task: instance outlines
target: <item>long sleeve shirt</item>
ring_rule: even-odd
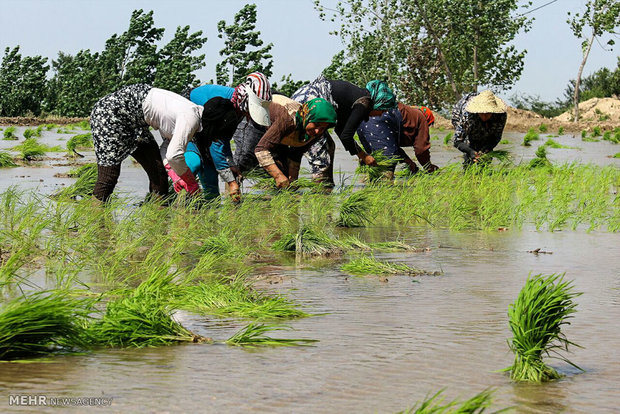
[[[491,151],[500,142],[507,118],[507,113],[494,113],[489,120],[485,122],[475,113],[466,112],[465,108],[470,99],[478,94],[476,93],[471,93],[464,96],[454,107],[452,113],[452,123],[455,129],[454,138],[454,146],[463,152],[472,156],[473,152],[482,151]]]
[[[202,130],[201,120],[203,108],[172,92],[157,88],[152,88],[147,95],[142,105],[146,123],[160,132],[163,140],[160,150],[164,159],[179,176],[185,174],[188,169],[184,157],[185,149],[196,133]]]
[[[288,154],[289,161],[296,163],[300,163],[303,154],[310,146],[314,142],[314,138],[307,141],[302,141],[300,131],[297,130],[295,114],[302,105],[285,96],[275,94],[270,107],[270,118],[272,123],[258,143],[255,149],[255,154],[262,168],[275,163],[273,156],[276,153],[278,146],[283,145],[290,147]]]
[[[337,103],[336,114],[337,112],[337,123],[335,127],[335,131],[345,148],[351,155],[355,155],[359,152],[359,148],[354,140],[354,136],[362,121],[367,120],[372,109],[372,103],[369,92],[366,88],[361,88],[349,82],[338,80],[329,80],[333,100]]]
[[[428,121],[421,110],[398,102],[398,109],[402,116],[401,129],[399,140],[400,147],[409,146],[413,146],[416,157],[423,167],[430,162],[430,153],[429,151],[431,146],[430,141]]]
[[[234,165],[233,157],[230,140],[220,140],[218,141],[213,141],[209,147],[209,154],[218,173],[224,182],[230,182],[235,180],[234,175],[229,167]],[[197,105],[204,105],[210,99],[214,97],[221,97],[227,99],[231,99],[235,88],[219,85],[206,84],[193,89],[190,93],[190,100]]]

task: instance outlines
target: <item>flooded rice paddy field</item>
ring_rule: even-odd
[[[444,273],[439,276],[358,277],[339,270],[348,257],[268,265],[252,276],[258,289],[292,298],[305,311],[317,316],[286,322],[295,330],[277,335],[320,340],[312,347],[246,349],[219,344],[193,344],[155,348],[98,350],[84,355],[57,356],[40,362],[0,364],[0,412],[28,410],[7,405],[9,394],[41,394],[53,396],[112,396],[113,403],[102,412],[162,412],[395,413],[444,388],[446,399],[466,399],[489,387],[495,388],[493,409],[512,407],[518,413],[614,413],[620,404],[620,354],[616,350],[620,336],[620,234],[597,230],[536,231],[532,226],[504,231],[458,231],[422,226],[355,229],[362,239],[399,240],[426,250],[417,252],[375,253],[375,258]],[[582,346],[565,355],[585,371],[581,371],[557,359],[548,362],[566,377],[558,381],[541,385],[515,384],[499,370],[511,365],[513,357],[506,342],[511,336],[506,312],[530,274],[564,272],[583,295],[577,298],[577,312],[564,331],[569,340]],[[0,170],[0,193],[12,185],[49,195],[75,180],[53,176],[73,168],[72,161],[60,154],[35,165]],[[553,163],[578,162],[620,166],[620,159],[608,158],[620,150],[609,142],[582,142],[580,137],[565,135],[554,140],[580,149],[548,149],[548,157]],[[228,338],[246,323],[237,319],[200,316],[180,311],[175,317],[194,333],[215,338]],[[146,192],[147,178],[141,168],[127,159],[116,191],[140,201]],[[516,161],[533,159],[536,148],[546,140],[545,134],[529,148],[520,146],[524,134],[506,133],[504,137],[512,143],[497,147],[509,150]],[[442,144],[443,133],[435,132],[440,138],[432,141],[432,161],[439,166],[460,161],[460,152]],[[343,180],[351,176],[356,164],[339,148],[336,168]],[[61,146],[70,135],[44,131],[40,142]],[[0,150],[12,147],[17,141],[0,141]],[[86,151],[81,163],[94,161],[93,153]],[[54,408],[37,407],[31,411],[56,412]],[[528,253],[538,248],[553,254]]]

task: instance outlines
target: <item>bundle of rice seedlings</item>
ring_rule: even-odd
[[[456,400],[446,403],[441,395],[443,390],[440,391],[409,409],[402,411],[396,414],[481,414],[491,406],[493,390],[486,390],[465,401],[460,401]],[[506,410],[495,411],[502,412]]]
[[[66,291],[41,291],[26,297],[18,297],[5,304],[0,311],[0,360],[12,359],[43,355],[52,353],[77,349],[85,349],[88,345],[88,340],[85,334],[85,327],[89,319],[89,313],[92,308],[92,301],[73,297]]]
[[[402,263],[393,263],[384,261],[380,261],[371,256],[361,256],[351,260],[341,266],[341,270],[348,273],[358,275],[375,275],[398,274],[414,276],[423,275],[421,274],[433,275],[440,274],[437,272],[429,272],[419,269],[414,268]]]
[[[515,356],[513,365],[505,370],[511,371],[511,378],[516,381],[545,382],[562,377],[555,369],[546,365],[543,360],[543,356],[551,356],[560,359],[579,369],[576,365],[559,355],[558,350],[568,350],[569,345],[579,346],[566,339],[561,330],[562,326],[569,324],[568,320],[575,311],[576,303],[572,300],[582,294],[574,292],[572,282],[564,281],[564,274],[552,274],[548,276],[538,275],[528,277],[525,285],[521,290],[516,300],[508,309],[509,322],[513,335],[509,345]]]
[[[97,172],[98,168],[96,163],[89,163],[69,172],[68,175],[72,177],[77,177],[76,182],[70,186],[62,189],[53,195],[55,197],[66,197],[74,199],[79,197],[84,198],[92,196],[97,177]]]
[[[419,249],[414,246],[405,243],[397,240],[397,241],[378,242],[374,243],[370,243],[370,248],[373,249],[386,251],[387,250],[394,250],[417,251],[424,251],[424,249]]]
[[[241,279],[227,280],[217,278],[194,285],[183,286],[176,291],[176,307],[193,312],[227,316],[234,316],[255,319],[298,318],[310,316],[308,314],[296,308],[294,303],[278,295],[269,295],[255,290]]]
[[[12,156],[8,153],[4,151],[0,151],[0,168],[9,167],[13,167],[17,166],[13,160]]]
[[[328,255],[342,253],[338,241],[333,239],[323,231],[315,229],[311,226],[303,225],[297,233],[292,233],[286,234],[279,240],[272,244],[272,248],[277,251],[294,252],[304,255]]]
[[[533,129],[535,128],[530,128],[524,137],[522,145],[525,146],[531,146],[531,141],[540,139],[539,138],[539,134]]]
[[[548,160],[547,155],[546,149],[544,145],[537,148],[536,154],[536,158],[532,159],[529,164],[529,167],[532,168],[551,167],[552,165],[550,161]]]
[[[252,348],[262,346],[307,346],[318,341],[319,340],[307,339],[273,338],[264,334],[267,332],[281,330],[290,330],[291,328],[287,326],[251,323],[239,331],[226,341],[227,345],[248,347]]]
[[[15,134],[16,129],[15,126],[10,126],[6,128],[3,133],[3,139],[6,140],[17,140],[17,136]]]
[[[453,133],[452,132],[448,132],[444,137],[443,141],[444,145],[448,145],[452,139],[453,135]]]
[[[28,128],[24,130],[23,135],[26,139],[33,137],[40,137],[41,135],[41,129],[37,128],[38,129],[32,129]]]
[[[340,207],[339,217],[336,224],[341,227],[363,227],[371,223],[372,221],[371,217],[369,217],[369,211],[372,207],[371,203],[371,199],[367,193],[363,191],[360,191],[352,194],[344,200]]]
[[[386,178],[386,173],[393,171],[396,164],[398,163],[399,159],[395,157],[393,158],[385,156],[382,150],[374,151],[371,154],[374,158],[378,166],[361,165],[356,169],[356,173],[366,175],[368,182],[373,183]]]
[[[545,146],[556,149],[575,149],[578,147],[574,147],[563,145],[554,140],[550,138],[544,143],[544,147]]]
[[[66,147],[68,151],[73,153],[80,157],[84,157],[75,150],[81,148],[93,148],[92,133],[86,133],[84,134],[79,134],[72,137],[68,140]]]
[[[501,162],[506,162],[510,161],[510,152],[506,150],[493,150],[495,151],[490,151],[481,155],[479,160],[479,164],[486,164],[490,163],[494,158]]]
[[[27,161],[44,156],[48,152],[53,152],[58,151],[61,147],[50,147],[46,145],[39,143],[36,138],[30,137],[25,140],[22,144],[15,146],[10,150],[19,151],[22,159]]]

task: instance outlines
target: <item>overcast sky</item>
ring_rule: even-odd
[[[127,29],[131,12],[135,9],[154,10],[155,26],[166,28],[163,42],[170,40],[178,26],[190,25],[192,31],[202,30],[208,39],[202,51],[206,56],[206,67],[197,73],[203,83],[215,78],[215,65],[221,60],[218,53],[224,44],[217,36],[217,22],[222,19],[231,23],[236,12],[249,2],[244,0],[6,0],[0,0],[0,47],[3,53],[5,48],[20,45],[22,55],[40,55],[55,59],[58,51],[73,54],[82,49],[103,50],[106,39],[115,33],[119,34]],[[334,23],[321,21],[313,7],[313,0],[253,0],[258,8],[258,28],[265,43],[273,42],[274,72],[272,80],[279,81],[282,76],[292,72],[294,79],[312,80],[331,62],[331,57],[343,47],[338,38],[328,33],[335,28]],[[527,15],[536,18],[530,32],[519,35],[515,42],[517,47],[528,51],[522,76],[513,89],[504,93],[503,97],[509,97],[516,92],[540,96],[543,100],[552,101],[561,96],[569,80],[576,77],[581,57],[580,43],[572,34],[566,22],[568,11],[581,11],[586,0],[560,0]],[[618,46],[612,51],[606,51],[595,43],[583,74],[589,74],[603,67],[616,68]],[[533,0],[533,7],[542,6],[551,0]],[[335,4],[337,0],[326,0],[326,4]]]

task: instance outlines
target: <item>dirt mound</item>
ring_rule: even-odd
[[[580,121],[589,122],[603,122],[610,121],[620,125],[620,99],[614,98],[592,98],[579,104],[580,117]],[[571,122],[573,119],[573,111],[572,109],[552,119],[563,122]]]

